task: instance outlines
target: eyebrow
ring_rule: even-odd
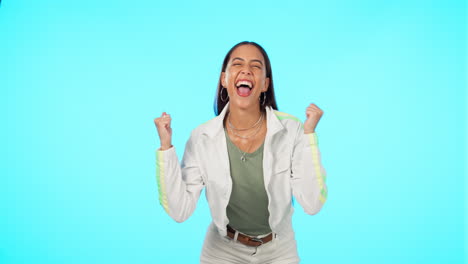
[[[262,66],[263,64],[263,62],[262,61],[257,59],[254,59],[250,61],[253,62],[257,62],[261,64]],[[236,57],[232,59],[232,61],[237,60],[245,61],[244,59],[239,57]]]

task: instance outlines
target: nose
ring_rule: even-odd
[[[249,68],[243,68],[240,73],[243,74],[247,75],[251,75],[252,73]]]

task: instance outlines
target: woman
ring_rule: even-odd
[[[217,90],[215,104],[216,117],[193,130],[186,146],[183,158],[180,165],[171,142],[171,116],[165,113],[154,121],[160,138],[161,146],[156,152],[157,160],[157,176],[160,203],[168,214],[177,222],[183,222],[193,213],[202,189],[206,187],[206,194],[213,221],[208,229],[200,259],[202,263],[300,263],[291,222],[293,210],[291,197],[294,196],[308,214],[315,214],[322,208],[327,196],[327,188],[325,184],[325,171],[321,165],[315,129],[323,113],[316,105],[312,104],[306,108],[306,120],[303,124],[293,116],[277,111],[270,61],[264,49],[254,42],[240,42],[229,51],[224,60]]]

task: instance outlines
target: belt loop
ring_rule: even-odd
[[[235,231],[234,238],[233,237],[234,242],[237,242],[237,240],[239,233],[236,229]]]

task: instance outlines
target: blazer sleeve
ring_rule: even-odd
[[[292,166],[291,183],[293,194],[296,199],[301,205],[306,213],[312,215],[318,213],[327,199],[327,187],[325,182],[326,178],[326,172],[322,165],[320,153],[318,145],[318,139],[316,133],[305,134],[302,126],[298,129],[297,133],[292,156]]]
[[[202,179],[202,175],[196,155],[194,139],[192,135],[186,143],[184,155],[180,165],[174,146],[166,151],[156,150],[156,177],[158,186],[159,200],[160,203],[169,216],[179,223],[188,219],[192,214],[195,208],[201,192],[205,185]]]

